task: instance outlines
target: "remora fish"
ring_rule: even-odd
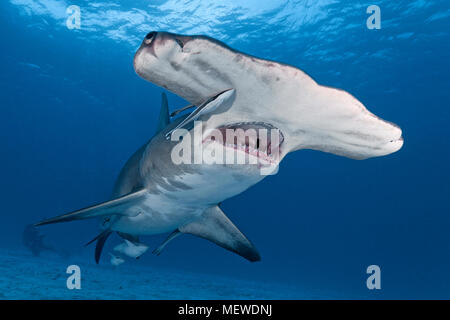
[[[130,241],[124,238],[124,242],[114,247],[114,251],[116,251],[125,255],[129,257],[137,259],[138,258],[149,249],[148,248],[147,246],[143,244],[137,244]]]
[[[169,114],[166,99],[163,100],[157,134],[131,157],[119,175],[113,196],[113,200],[71,213],[42,221],[37,225],[97,217],[103,217],[103,231],[91,241],[97,241],[95,258],[97,262],[106,239],[113,232],[134,243],[138,243],[138,236],[172,232],[164,243],[153,252],[159,254],[167,243],[182,233],[188,233],[207,239],[252,261],[260,261],[260,255],[253,245],[226,216],[217,204],[244,191],[264,178],[260,173],[261,166],[277,164],[290,152],[302,149],[314,149],[356,159],[363,159],[391,154],[403,146],[402,132],[396,125],[382,120],[368,111],[362,103],[345,91],[319,85],[303,71],[291,66],[250,56],[232,49],[218,41],[204,36],[184,36],[161,32],[151,32],[145,38],[134,58],[134,70],[143,78],[169,90],[198,107],[191,119],[202,120],[203,138],[207,138],[209,130],[216,129],[222,132],[228,129],[279,129],[278,139],[260,144],[258,135],[245,142],[233,140],[197,141],[204,148],[219,146],[260,160],[258,165],[183,164],[175,164],[170,154],[178,142],[165,139],[181,124],[191,133],[194,129],[187,128],[185,118],[180,118],[169,124]]]

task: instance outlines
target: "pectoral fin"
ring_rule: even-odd
[[[35,224],[35,226],[39,226],[53,223],[66,222],[74,220],[86,219],[91,218],[102,216],[115,215],[124,215],[125,210],[135,201],[137,201],[146,194],[147,190],[141,190],[136,192],[96,205],[70,213],[47,219]],[[125,214],[129,215],[129,211]]]
[[[206,210],[205,211],[200,219],[180,227],[171,234],[162,245],[155,250],[154,253],[159,254],[166,245],[170,241],[178,236],[180,232],[190,234],[209,240],[226,249],[236,253],[239,255],[252,262],[260,261],[260,255],[254,246],[229,219],[217,205]]]

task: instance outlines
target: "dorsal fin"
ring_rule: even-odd
[[[168,102],[166,94],[163,91],[162,96],[161,106],[157,127],[156,134],[163,130],[170,122],[169,110],[168,106]]]

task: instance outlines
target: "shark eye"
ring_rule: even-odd
[[[157,32],[151,32],[147,34],[144,40],[144,43],[148,45],[150,45],[156,36],[157,34]]]
[[[175,39],[175,40],[180,47],[183,48],[184,46],[184,44],[180,39],[176,38]]]
[[[151,31],[153,32],[149,32],[146,36],[145,39],[147,40],[151,40],[156,36],[157,32]]]

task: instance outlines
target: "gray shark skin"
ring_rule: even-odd
[[[171,157],[172,152],[179,142],[166,139],[176,127],[190,121],[189,115],[181,117],[170,123],[167,100],[164,96],[159,119],[157,134],[128,160],[118,177],[111,201],[42,221],[36,225],[98,217],[102,217],[102,232],[90,242],[97,241],[95,258],[98,263],[104,242],[113,231],[133,243],[139,243],[138,236],[171,232],[167,240],[153,252],[159,254],[169,241],[186,232],[211,241],[252,261],[260,261],[260,255],[253,245],[224,214],[217,204],[242,192],[265,178],[260,173],[261,166],[276,165],[290,152],[302,149],[314,149],[356,159],[363,159],[390,154],[400,149],[403,144],[402,132],[399,127],[383,120],[369,112],[362,103],[345,91],[319,85],[304,72],[294,67],[250,56],[234,50],[216,40],[202,36],[185,36],[162,32],[151,32],[144,39],[134,58],[134,69],[139,76],[178,95],[198,107],[193,113],[197,120],[201,120],[204,135],[200,141],[192,141],[192,147],[199,143],[207,150],[216,144],[248,154],[248,145],[260,151],[255,157],[262,161],[257,164],[175,164]],[[281,139],[264,146],[259,146],[259,140],[250,140],[247,144],[247,149],[239,149],[238,142],[218,141],[205,145],[204,141],[211,129],[279,129]],[[275,149],[279,152],[277,157],[272,156]]]

